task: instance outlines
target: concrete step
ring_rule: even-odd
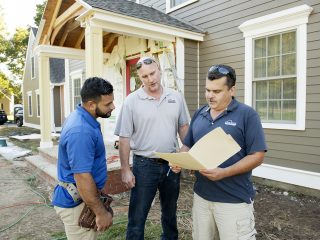
[[[34,169],[34,171],[36,171],[38,176],[42,179],[50,184],[50,185],[55,186],[57,183],[57,173],[56,164],[53,163],[46,158],[40,155],[34,155],[30,156],[24,157],[30,167]]]
[[[38,148],[39,154],[41,156],[46,159],[53,164],[57,165],[58,153],[58,145],[54,145],[53,147],[47,148]]]

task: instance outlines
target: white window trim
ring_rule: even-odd
[[[80,78],[80,84],[82,87],[83,81],[83,69],[79,69],[79,70],[74,71],[70,73],[71,80],[72,84],[72,108],[74,105],[74,97],[75,93],[74,92],[74,80],[78,78]],[[72,109],[72,111],[74,110],[76,109]]]
[[[40,101],[40,93],[38,88],[35,92],[36,94],[36,108],[37,116],[39,119],[40,115],[39,111],[38,106],[40,103],[40,102],[38,102],[38,94],[39,96],[39,101]]]
[[[257,18],[249,20],[240,25],[239,28],[242,31],[245,38],[245,103],[250,106],[252,106],[252,83],[253,75],[252,77],[253,69],[253,39],[267,35],[279,33],[291,30],[296,30],[296,34],[297,40],[296,44],[297,48],[297,62],[296,60],[297,68],[297,100],[296,123],[292,124],[270,123],[262,123],[263,128],[296,130],[305,130],[306,102],[306,75],[307,53],[307,28],[308,18],[313,9],[307,5],[303,5],[296,7]]]
[[[32,91],[28,91],[27,93],[27,97],[28,111],[27,109],[28,113],[28,116],[31,117],[33,116],[32,101]],[[31,97],[31,107],[29,104],[29,97]],[[31,110],[31,115],[30,112],[30,108]]]
[[[31,78],[32,80],[35,79],[36,75],[35,69],[36,71],[35,60],[35,56],[33,56],[35,55],[31,56]],[[32,74],[33,72],[33,76]]]
[[[169,13],[181,8],[193,3],[198,1],[200,0],[189,0],[176,6],[172,7],[171,6],[171,0],[166,0],[166,13]]]

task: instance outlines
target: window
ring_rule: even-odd
[[[254,39],[253,74],[253,85],[252,90],[253,100],[252,102],[253,106],[259,114],[263,122],[295,123],[296,121],[296,67],[296,31],[292,31],[256,39]]]
[[[166,13],[167,13],[171,12],[188,5],[197,1],[199,0],[166,0]]]
[[[35,58],[33,57],[31,57],[31,77],[32,79],[35,78]]]
[[[39,90],[36,90],[36,99],[37,113],[37,117],[40,117],[40,97]]]
[[[308,17],[312,10],[312,8],[306,5],[300,6],[247,21],[238,28],[244,33],[245,41],[245,103],[253,107],[259,114],[261,118],[263,127],[267,128],[301,130],[305,130],[306,90],[306,59],[307,27]]]
[[[32,108],[32,92],[28,92],[27,95],[28,100],[27,98],[28,102],[28,114],[31,118],[33,114],[31,113],[33,113]]]
[[[73,110],[76,109],[77,106],[80,102],[81,104],[81,98],[80,94],[81,86],[81,78],[74,78],[73,81]]]

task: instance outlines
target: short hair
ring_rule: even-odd
[[[84,103],[89,101],[91,100],[100,101],[101,95],[109,95],[113,93],[113,87],[111,83],[104,79],[99,77],[93,77],[86,79],[86,80],[83,85],[80,92],[82,102]]]
[[[227,85],[229,89],[235,86],[236,80],[236,75],[235,70],[231,67],[226,65],[222,65],[218,64],[220,65],[214,65],[209,68],[207,76],[207,79],[212,81],[216,79],[219,79],[225,76],[226,78],[227,76],[227,81],[226,85]]]

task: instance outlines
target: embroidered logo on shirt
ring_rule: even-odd
[[[225,121],[225,125],[236,126],[237,124],[238,123],[231,121],[233,120],[227,120],[229,121]]]
[[[176,103],[175,99],[168,99],[168,103]]]

